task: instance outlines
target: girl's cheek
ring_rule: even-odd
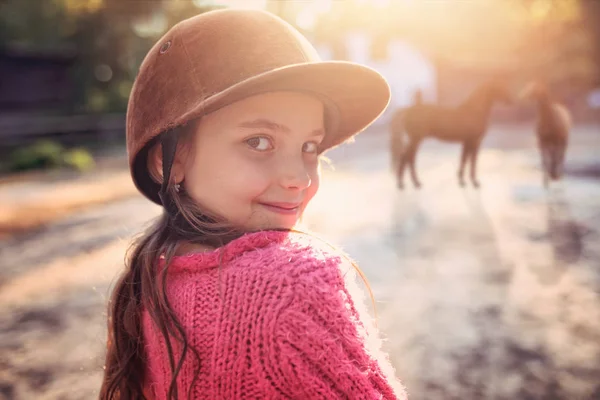
[[[317,167],[311,175],[311,184],[307,189],[307,203],[315,196],[319,188],[320,184],[320,167]]]
[[[246,187],[251,191],[260,193],[268,188],[271,183],[273,167],[268,164],[255,163],[253,164],[240,165],[235,171],[236,180],[236,186],[241,187]]]

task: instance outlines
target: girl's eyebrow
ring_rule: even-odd
[[[275,131],[279,131],[285,133],[291,132],[290,128],[286,126],[267,119],[260,118],[255,120],[249,121],[245,121],[239,124],[238,127],[246,128],[261,129],[267,129]],[[325,133],[323,128],[319,128],[310,133],[315,136],[319,135],[324,135]]]
[[[260,118],[262,119],[258,119],[250,121],[244,121],[237,126],[244,128],[264,128],[272,130],[275,130],[283,132],[290,132],[290,129],[287,127],[270,120]]]

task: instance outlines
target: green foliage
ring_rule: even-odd
[[[82,148],[76,148],[67,151],[63,153],[62,158],[62,163],[66,166],[74,169],[78,171],[83,172],[93,169],[95,166],[95,162],[91,154],[86,150]]]
[[[76,59],[70,71],[70,78],[74,88],[74,97],[63,113],[92,113],[125,112],[129,91],[142,58],[158,36],[165,32],[159,31],[152,37],[139,37],[134,31],[133,26],[135,22],[156,14],[168,13],[167,3],[181,3],[168,0],[141,1],[137,0],[2,0],[0,4],[0,47],[12,47],[51,54],[67,51],[75,53]],[[195,8],[189,12],[200,13],[201,9]],[[106,73],[98,75],[99,67]]]
[[[4,168],[7,172],[11,172],[40,169],[48,169],[62,167],[70,168],[82,172],[90,170],[95,166],[95,162],[91,154],[85,149],[81,148],[77,148],[66,150],[63,146],[56,142],[49,140],[41,140],[29,146],[22,147],[15,150],[8,156],[8,163]]]
[[[62,47],[67,44],[67,39],[69,23],[69,17],[64,9],[59,6],[56,1],[50,0],[41,1],[37,0],[4,0],[0,5],[0,46],[5,46],[9,44],[30,48],[34,47],[39,50],[52,50]]]
[[[19,171],[32,169],[51,168],[61,165],[61,156],[64,150],[62,146],[54,141],[42,140],[30,146],[19,148],[12,153],[9,157],[8,169],[11,171]]]

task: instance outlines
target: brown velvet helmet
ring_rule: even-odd
[[[151,178],[147,165],[148,151],[160,135],[234,102],[256,94],[275,91],[295,91],[315,95],[325,103],[326,134],[320,148],[321,152],[340,144],[372,123],[387,107],[390,97],[390,89],[385,79],[375,70],[355,63],[340,61],[322,61],[313,46],[292,26],[280,18],[267,12],[254,10],[226,9],[207,12],[180,22],[171,28],[151,49],[143,61],[133,86],[128,105],[126,124],[127,149],[132,177],[137,188],[148,198],[158,204],[162,204],[159,193],[162,186]]]

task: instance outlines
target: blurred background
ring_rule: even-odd
[[[343,145],[327,153],[332,163],[324,168],[322,189],[309,208],[304,223],[355,257],[373,287],[386,350],[412,399],[600,399],[600,0],[221,0],[0,0],[0,399],[92,399],[99,393],[106,336],[106,301],[132,237],[161,211],[134,190],[127,170],[124,128],[127,100],[137,70],[147,51],[164,32],[181,19],[221,7],[265,8],[291,22],[311,40],[324,59],[350,60],[368,65],[383,73],[392,87],[392,103],[378,121],[351,144]],[[460,146],[428,139],[421,147],[417,164],[424,188],[398,191],[390,159],[390,121],[395,112],[410,106],[418,89],[426,102],[456,108],[477,86],[491,79],[501,79],[515,97],[532,79],[545,80],[554,99],[568,108],[573,119],[563,179],[544,189],[535,134],[536,105],[522,100],[493,107],[479,159],[480,189],[460,188],[456,178]]]

